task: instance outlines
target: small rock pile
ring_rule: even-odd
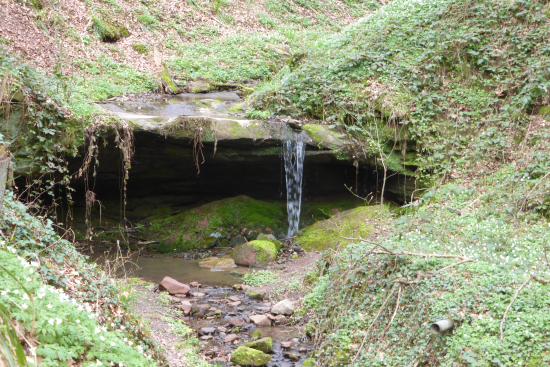
[[[308,348],[296,348],[300,341],[296,338],[289,340],[279,340],[275,351],[272,337],[261,337],[262,333],[259,328],[268,328],[272,326],[282,326],[288,324],[288,317],[292,316],[295,310],[294,302],[288,299],[283,300],[275,304],[263,301],[264,294],[251,291],[251,287],[246,285],[235,285],[232,289],[247,292],[244,296],[228,294],[229,289],[210,287],[205,288],[196,282],[186,285],[166,276],[159,284],[158,290],[170,293],[170,307],[182,311],[180,319],[196,330],[198,337],[202,344],[202,352],[209,361],[224,363],[229,362],[243,366],[261,366],[269,363],[273,365],[275,357],[279,361],[286,360],[288,364],[280,364],[291,366],[308,352]]]

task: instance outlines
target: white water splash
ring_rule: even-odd
[[[299,228],[301,205],[302,187],[303,169],[305,154],[305,143],[300,141],[292,141],[288,140],[283,143],[284,159],[284,163],[286,175],[287,202],[288,222],[289,222],[288,237],[291,237]]]

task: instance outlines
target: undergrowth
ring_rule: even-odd
[[[254,287],[259,286],[277,283],[281,281],[278,275],[268,270],[260,270],[258,271],[254,271],[246,273],[243,278],[243,283]]]
[[[524,189],[509,195],[510,187],[518,184],[512,179],[513,165],[503,168],[492,177],[477,180],[466,185],[455,183],[432,189],[424,194],[420,201],[406,208],[401,216],[392,221],[393,231],[384,237],[368,242],[358,240],[339,254],[327,257],[317,274],[320,278],[316,287],[304,300],[305,312],[311,319],[306,329],[317,341],[319,348],[315,354],[317,366],[329,366],[341,363],[359,366],[464,366],[538,366],[550,363],[548,348],[550,319],[545,311],[550,305],[546,280],[550,278],[547,255],[550,228],[544,218],[516,219],[513,211],[505,210],[511,197],[519,198]],[[430,333],[430,324],[445,319],[453,319],[455,326],[452,333],[436,335]],[[519,182],[519,186],[527,187],[531,184],[525,180]]]
[[[510,152],[517,149],[532,121],[531,115],[548,103],[550,52],[547,42],[549,31],[548,6],[546,2],[534,0],[511,1],[473,0],[426,0],[420,1],[396,0],[335,35],[319,40],[301,61],[296,69],[287,68],[252,96],[254,110],[267,110],[271,113],[313,118],[345,129],[352,141],[348,154],[366,161],[381,158],[388,162],[395,159],[421,169],[418,173],[438,173],[450,176],[454,166],[472,167],[474,161],[508,161]]]
[[[29,365],[54,366],[66,366],[68,361],[86,366],[116,363],[131,366],[156,366],[156,350],[149,336],[142,331],[140,321],[131,316],[133,304],[130,290],[123,284],[107,277],[103,272],[77,252],[71,243],[59,236],[52,227],[52,222],[29,214],[25,206],[6,196],[0,227],[2,240],[0,250],[0,302],[3,326],[0,332],[5,332],[7,327],[16,330],[17,342],[21,341]]]

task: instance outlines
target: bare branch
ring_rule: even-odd
[[[437,271],[437,272],[441,272],[447,269],[464,263],[470,262],[474,261],[471,259],[466,259],[461,261],[450,265],[445,267],[438,270]]]
[[[549,172],[543,176],[530,191],[526,197],[525,198],[520,208],[521,211],[524,211],[525,209],[526,204],[530,196],[533,192],[539,185],[544,179],[550,175],[550,172]]]
[[[389,329],[397,313],[399,307],[402,290],[402,285],[399,286],[397,301],[396,302],[396,306],[393,314],[383,334],[385,334]]]
[[[503,338],[503,329],[506,318],[509,311],[519,294],[522,289],[526,286],[533,277],[533,275],[530,275],[521,285],[516,292],[507,308],[506,309],[500,325],[500,340],[504,339]]]
[[[367,330],[360,347],[359,348],[351,364],[352,366],[355,361],[359,355],[368,337],[371,330],[374,326],[378,319],[382,313],[392,295],[395,293],[395,290],[397,286],[397,283],[394,283],[389,295],[387,296],[379,310],[378,313],[375,318],[372,322]]]

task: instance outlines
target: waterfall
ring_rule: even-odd
[[[288,140],[284,142],[283,148],[284,156],[284,163],[286,175],[287,202],[288,222],[289,222],[288,237],[291,237],[299,228],[301,205],[302,187],[303,169],[305,154],[305,143],[301,141],[294,141]]]

